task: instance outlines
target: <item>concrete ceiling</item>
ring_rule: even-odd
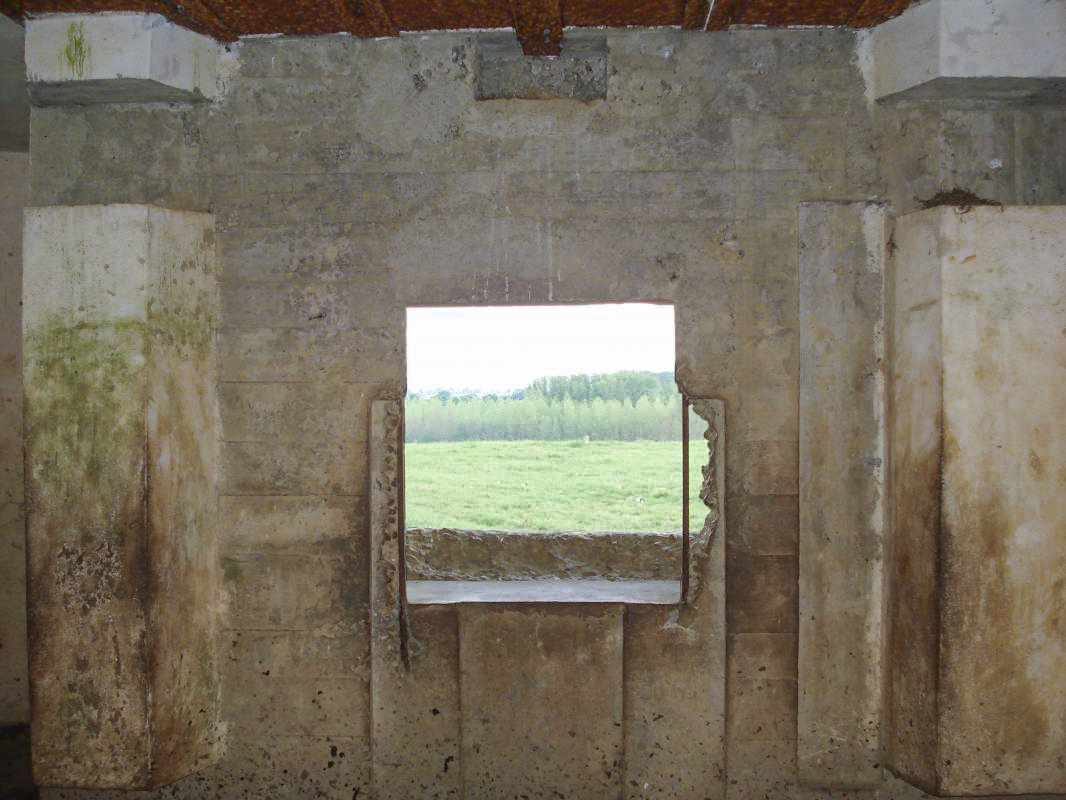
[[[405,31],[514,28],[527,56],[558,54],[564,27],[680,26],[687,29],[716,30],[738,24],[780,27],[798,25],[868,27],[900,13],[916,0],[273,0],[267,3],[262,0],[0,0],[0,12],[18,20],[28,13],[57,12],[130,11],[156,12],[184,26],[228,41],[247,34],[278,34],[305,35],[344,32],[366,37],[389,36]]]

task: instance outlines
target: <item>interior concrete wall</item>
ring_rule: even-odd
[[[367,476],[368,403],[404,389],[403,310],[406,304],[442,304],[656,300],[676,303],[678,314],[677,378],[690,394],[724,399],[730,439],[726,467],[726,682],[725,760],[719,785],[728,797],[822,797],[822,789],[799,787],[796,773],[799,322],[798,204],[802,201],[887,199],[904,211],[955,185],[997,200],[1032,201],[1066,194],[1062,155],[1045,137],[1066,127],[1061,110],[872,108],[854,60],[854,35],[844,30],[737,30],[725,33],[609,32],[607,101],[474,101],[475,36],[449,33],[371,41],[343,37],[245,40],[226,93],[213,105],[33,109],[31,198],[36,205],[141,201],[216,213],[224,306],[219,341],[223,438],[220,521],[226,626],[222,636],[224,717],[231,733],[225,762],[168,790],[170,796],[196,796],[238,785],[252,792],[349,798],[370,787]]]

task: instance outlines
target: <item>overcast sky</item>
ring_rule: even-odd
[[[674,371],[674,330],[673,307],[669,305],[627,304],[621,305],[428,308],[409,308],[407,314],[408,391],[413,393],[439,389],[503,393],[522,388],[538,377],[633,370],[668,372]]]

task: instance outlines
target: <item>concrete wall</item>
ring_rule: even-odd
[[[37,205],[140,201],[215,212],[218,223],[223,304],[219,341],[223,443],[219,491],[226,630],[222,632],[224,717],[231,730],[226,760],[171,790],[171,796],[194,796],[236,785],[258,794],[364,797],[372,784],[367,495],[369,402],[402,392],[404,305],[659,300],[678,306],[678,379],[691,395],[723,398],[730,431],[726,465],[725,679],[699,685],[716,670],[694,660],[709,632],[682,619],[637,618],[642,634],[623,647],[623,658],[667,682],[626,688],[625,698],[684,710],[687,697],[709,706],[724,692],[726,719],[712,722],[707,735],[726,755],[703,771],[700,797],[821,797],[822,789],[801,787],[797,776],[798,484],[800,361],[799,202],[886,198],[907,211],[947,187],[1027,201],[1066,194],[1062,153],[1044,138],[1066,124],[1058,110],[871,108],[854,57],[854,36],[843,30],[739,30],[726,33],[608,32],[608,100],[474,101],[475,36],[448,33],[370,42],[346,37],[247,40],[238,46],[239,69],[215,105],[33,109],[32,199]],[[454,614],[420,608],[412,620],[423,648],[416,679],[397,684],[389,713],[419,715],[434,754],[456,745],[456,718],[450,714],[464,682]],[[679,744],[668,713],[645,744],[647,785],[625,783],[627,797],[667,796],[671,770],[654,766],[672,753],[692,757],[696,744]],[[462,785],[444,764],[427,774],[446,793]],[[485,632],[511,621],[477,618]]]

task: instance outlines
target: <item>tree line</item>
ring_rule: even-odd
[[[411,442],[486,440],[568,440],[579,439],[623,441],[648,440],[679,441],[681,437],[680,400],[671,373],[658,373],[625,371],[604,375],[555,376],[536,379],[528,386],[508,396],[488,395],[454,395],[448,392],[439,392],[431,396],[409,395],[406,402],[406,441]]]

